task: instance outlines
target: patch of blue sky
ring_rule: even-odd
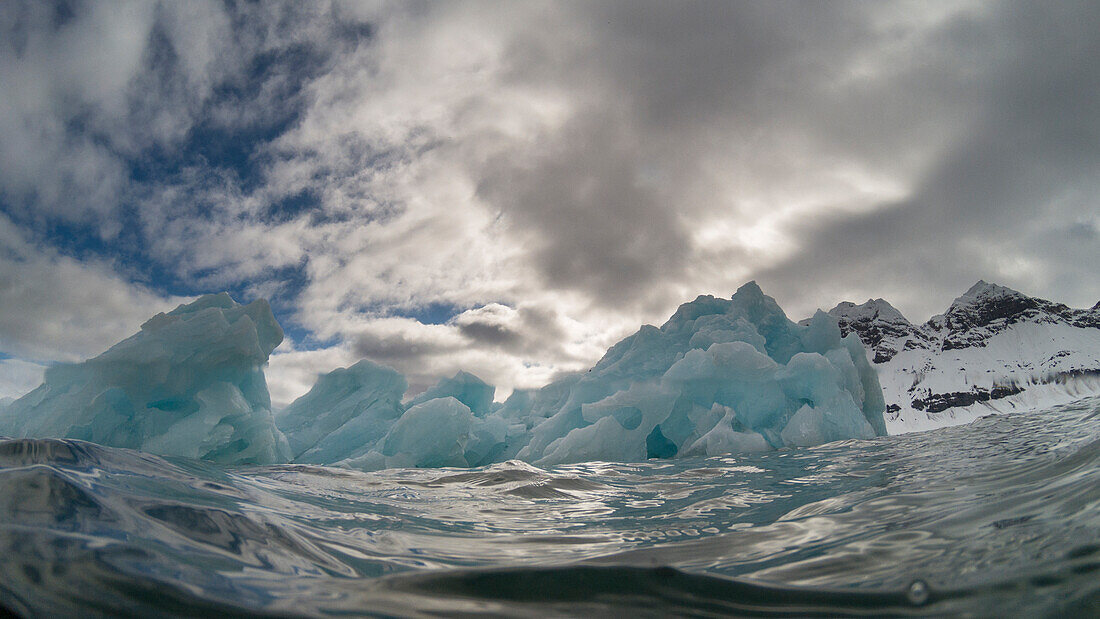
[[[131,162],[131,178],[136,182],[161,182],[191,167],[211,168],[232,174],[243,192],[253,191],[264,182],[266,166],[269,161],[264,147],[297,123],[304,109],[300,94],[304,85],[325,68],[327,56],[309,45],[298,45],[257,55],[242,78],[216,85],[200,116],[200,121],[190,129],[184,142],[150,149]],[[231,114],[240,122],[231,124],[221,120],[226,114],[214,114],[219,110],[234,112],[247,109],[251,112]],[[277,85],[271,93],[273,83]]]
[[[124,277],[166,294],[189,295],[209,292],[180,277],[171,266],[161,264],[145,249],[146,241],[139,214],[143,199],[157,186],[180,183],[182,175],[189,170],[229,172],[246,192],[264,182],[264,145],[284,133],[301,116],[301,106],[296,96],[308,78],[324,66],[324,58],[306,46],[297,46],[260,55],[254,59],[245,79],[217,87],[207,108],[258,103],[266,81],[277,75],[280,85],[280,95],[262,103],[278,103],[277,107],[240,126],[230,126],[213,122],[213,114],[203,114],[181,143],[153,146],[132,157],[118,156],[127,162],[131,186],[118,207],[118,232],[104,239],[99,222],[45,218],[33,208],[17,208],[0,198],[0,210],[34,233],[37,240],[79,260],[97,258],[111,261]],[[319,202],[315,193],[308,189],[274,202],[262,217],[283,221],[317,208]],[[68,132],[98,141],[85,118],[77,114],[66,123]],[[204,215],[213,206],[196,197],[181,200],[191,211],[189,215]],[[288,281],[289,288],[300,288],[300,284]],[[185,186],[196,192],[202,188]],[[173,56],[170,51],[161,55]]]
[[[133,283],[142,285],[160,293],[183,296],[196,295],[205,292],[181,276],[172,266],[152,258],[147,250],[143,234],[135,217],[121,217],[122,227],[114,237],[105,240],[94,225],[53,220],[38,232],[35,239],[39,244],[49,246],[63,254],[83,262],[99,259],[109,261],[113,268],[120,276]]]
[[[108,262],[121,277],[163,295],[193,296],[210,292],[211,280],[240,301],[252,300],[260,290],[272,302],[273,310],[297,346],[318,347],[333,343],[316,340],[311,332],[294,321],[293,301],[309,281],[304,263],[271,270],[248,281],[219,281],[218,273],[183,273],[172,258],[150,252],[148,234],[140,214],[149,196],[155,196],[159,187],[172,186],[183,194],[172,215],[184,217],[205,217],[218,206],[203,197],[204,183],[214,183],[227,175],[245,195],[261,186],[272,157],[268,145],[299,122],[304,109],[302,88],[327,69],[335,48],[296,44],[254,55],[245,72],[216,86],[181,142],[157,143],[137,153],[115,150],[108,136],[96,134],[95,123],[80,110],[66,120],[66,132],[75,138],[89,140],[115,155],[126,167],[129,178],[109,234],[104,234],[103,222],[78,218],[48,216],[34,206],[34,196],[24,204],[10,204],[0,195],[0,209],[42,245],[83,262],[94,260]],[[145,59],[153,81],[148,86],[186,97],[186,80],[181,80],[178,57],[165,33],[153,30]],[[306,214],[324,221],[333,215],[322,214],[317,191],[307,188],[274,201],[258,215],[264,221],[283,222]],[[349,22],[340,24],[334,34],[347,45],[357,45],[371,38],[371,25]],[[429,321],[443,322],[457,312],[453,307],[434,305],[413,314]],[[227,4],[231,19],[248,17]],[[58,15],[59,24],[68,18],[61,2]],[[248,29],[249,25],[243,21],[234,24],[234,30]],[[79,211],[81,205],[73,203],[71,211]]]
[[[299,324],[291,318],[283,318],[276,312],[276,317],[283,329],[286,339],[292,342],[295,350],[300,351],[320,350],[338,345],[344,339],[340,336],[331,336],[327,338],[319,338],[309,329]]]
[[[317,212],[320,206],[320,198],[316,190],[311,188],[306,188],[298,192],[274,201],[268,205],[262,216],[265,222],[282,223],[295,219],[302,214]]]
[[[425,304],[406,308],[392,309],[387,312],[387,315],[414,319],[423,324],[430,325],[444,324],[468,308],[444,302],[432,302]]]

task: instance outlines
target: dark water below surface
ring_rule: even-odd
[[[473,470],[399,470],[365,473],[311,466],[225,467],[64,440],[8,440],[0,442],[0,604],[17,615],[452,615],[480,613],[532,616],[561,615],[861,615],[1100,616],[1100,399],[1035,413],[982,419],[970,425],[924,433],[749,455],[629,463],[587,463],[541,470],[516,461]]]

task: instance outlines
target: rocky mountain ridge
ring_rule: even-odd
[[[1089,309],[1074,309],[1063,304],[1029,296],[1007,287],[980,281],[951,303],[947,310],[920,325],[914,325],[884,299],[873,299],[859,305],[843,301],[827,313],[837,318],[842,334],[855,333],[868,351],[868,357],[877,368],[887,404],[887,421],[892,433],[961,423],[990,412],[1007,412],[1034,405],[1057,403],[1100,392],[1100,302]]]

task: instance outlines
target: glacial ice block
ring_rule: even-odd
[[[790,321],[772,298],[750,282],[728,299],[703,296],[681,306],[661,328],[647,325],[618,343],[588,372],[571,375],[536,390],[516,391],[504,403],[493,403],[494,387],[462,371],[403,404],[407,382],[399,372],[365,360],[321,377],[312,389],[276,416],[272,414],[262,368],[283,335],[265,300],[239,306],[227,294],[209,295],[145,322],[140,332],[92,360],[49,368],[42,386],[0,410],[0,434],[22,437],[71,437],[108,445],[231,463],[303,462],[369,469],[392,467],[478,466],[517,458],[543,466],[589,460],[625,461],[762,450],[885,434],[881,387],[855,335],[842,338],[835,318],[820,312],[801,326]]]
[[[401,400],[407,388],[407,380],[394,369],[362,360],[347,368],[340,368],[320,377],[308,393],[296,400],[276,415],[276,423],[286,436],[295,462],[327,464],[364,455],[382,438],[404,411]]]
[[[625,460],[761,450],[885,434],[881,388],[858,342],[850,336],[842,339],[835,319],[819,311],[806,325],[794,324],[754,282],[741,287],[730,300],[704,296],[681,306],[662,327],[645,326],[611,348],[593,368],[572,383],[558,408],[532,428],[516,457],[542,466],[588,459]],[[513,411],[511,417],[524,418],[523,412]]]
[[[386,466],[477,466],[516,457],[543,466],[591,460],[622,461],[759,451],[885,434],[881,388],[859,342],[853,337],[842,338],[836,320],[820,311],[803,326],[790,322],[773,299],[750,282],[728,300],[705,296],[683,305],[661,328],[646,325],[611,348],[590,371],[562,379],[535,391],[516,391],[505,403],[489,407],[492,387],[462,372],[417,397],[374,449],[340,464],[358,468],[380,468]]]
[[[474,417],[468,407],[453,397],[448,397],[432,399],[409,408],[393,426],[382,442],[380,451],[385,458],[387,467],[465,467],[469,465],[465,458],[465,451]]]
[[[139,332],[96,357],[80,363],[56,365],[45,371],[44,384],[0,411],[0,434],[18,437],[63,437],[87,440],[109,446],[139,449],[165,455],[177,455],[229,463],[272,463],[289,461],[290,451],[285,438],[275,425],[262,367],[284,336],[266,301],[260,300],[242,306],[223,293],[209,295],[147,320]]]
[[[461,370],[452,377],[442,379],[435,385],[412,399],[409,403],[409,408],[433,399],[448,397],[452,397],[468,407],[474,415],[481,417],[489,413],[494,400],[495,388],[474,375]]]

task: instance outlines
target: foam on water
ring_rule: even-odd
[[[1098,613],[1100,597],[1100,399],[1027,415],[1002,416],[932,432],[750,454],[627,463],[592,462],[544,468],[513,461],[472,469],[395,469],[369,473],[307,465],[233,466],[107,447],[74,440],[5,440],[0,450],[0,604],[25,616],[120,614],[398,614],[480,612],[516,615],[575,614],[793,614],[802,615],[944,613],[1041,615]]]

